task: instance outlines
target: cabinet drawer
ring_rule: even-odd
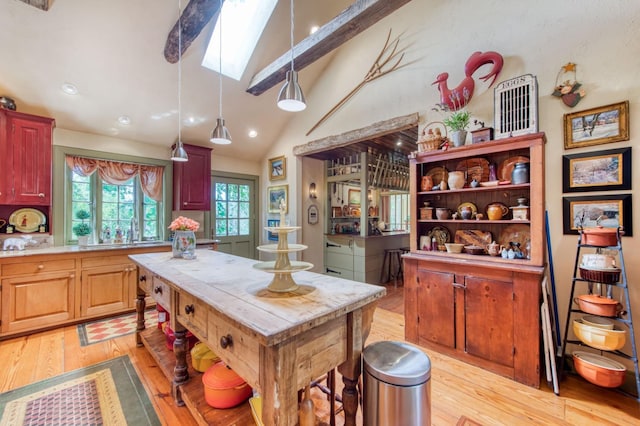
[[[354,257],[350,255],[347,255],[335,253],[326,253],[325,262],[326,267],[333,269],[336,268],[348,270],[354,270]]]
[[[176,304],[177,308],[176,317],[186,328],[197,333],[202,338],[207,338],[207,305],[201,302],[189,294],[184,292],[177,292],[176,297]]]
[[[156,276],[152,276],[151,279],[147,279],[147,281],[150,281],[149,288],[147,292],[158,304],[162,306],[165,310],[170,311],[170,293],[171,289],[169,285]]]
[[[111,256],[91,257],[82,259],[82,268],[90,268],[104,266],[108,265],[129,264],[132,262],[127,255],[113,255]]]
[[[259,344],[257,340],[241,330],[224,317],[215,311],[209,308],[207,328],[209,336],[207,340],[209,346],[219,357],[253,387],[258,387],[259,369]],[[224,337],[225,341],[221,341]]]
[[[325,269],[324,274],[329,275],[346,279],[353,280],[354,278],[354,272],[352,269],[350,270],[327,266]]]
[[[138,287],[142,290],[148,295],[151,295],[152,290],[152,286],[153,276],[151,272],[144,268],[138,266],[138,277],[137,279]]]
[[[49,272],[53,272],[67,270],[75,270],[75,259],[62,259],[60,260],[34,261],[30,262],[24,262],[13,264],[3,264],[1,270],[3,276],[28,275],[39,274]]]
[[[341,238],[327,237],[325,241],[325,249],[326,253],[333,253],[338,254],[353,255],[353,240],[346,238]]]

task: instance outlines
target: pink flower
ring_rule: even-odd
[[[198,231],[200,225],[197,221],[181,216],[180,216],[172,222],[168,228],[173,231],[182,230]]]

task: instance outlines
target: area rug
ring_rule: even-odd
[[[110,339],[134,333],[136,329],[136,323],[137,315],[135,312],[116,317],[99,320],[78,325],[77,328],[81,346],[86,346]],[[154,309],[145,310],[145,323],[147,327],[154,326],[157,324],[157,311]]]
[[[161,424],[138,376],[130,360],[126,355],[88,367],[76,370],[0,394],[0,426],[11,426],[100,425],[109,426],[132,425],[157,425]]]

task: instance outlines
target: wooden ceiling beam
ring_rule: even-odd
[[[366,127],[327,137],[315,140],[302,145],[293,146],[293,154],[297,156],[314,156],[321,153],[347,147],[350,145],[366,141],[373,141],[389,134],[400,132],[407,129],[413,128],[417,129],[419,121],[419,113],[413,113],[406,115],[397,117],[377,122]],[[416,149],[417,134],[411,136],[411,140],[407,140],[409,149],[411,151]]]
[[[23,2],[27,4],[35,7],[45,11],[48,11],[51,6],[53,2],[53,0],[20,0]]]
[[[299,71],[314,62],[401,7],[411,0],[358,0],[335,18],[293,47],[295,69]],[[257,96],[285,80],[286,73],[290,68],[291,54],[290,50],[259,72],[252,79],[247,92]]]
[[[183,54],[212,18],[216,19],[225,0],[190,0],[186,7],[184,8],[180,17],[180,23],[182,31],[181,42],[182,40],[181,53]],[[168,63],[177,63],[179,57],[178,44],[179,46],[178,21],[169,33],[165,46],[164,55]]]

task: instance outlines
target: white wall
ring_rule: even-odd
[[[566,318],[577,239],[576,235],[563,235],[562,212],[562,155],[632,146],[640,133],[640,54],[640,2],[613,0],[592,0],[570,1],[542,0],[535,2],[500,0],[473,2],[458,0],[414,0],[398,11],[342,46],[314,87],[305,92],[308,108],[298,113],[265,158],[262,170],[264,191],[269,184],[266,166],[266,158],[286,154],[288,158],[288,178],[289,190],[291,199],[297,194],[304,199],[308,186],[297,177],[318,172],[316,163],[291,161],[291,147],[313,140],[366,126],[374,122],[414,112],[420,112],[422,125],[445,117],[431,109],[439,100],[439,93],[432,83],[439,73],[449,72],[449,88],[457,86],[464,76],[464,63],[474,51],[498,51],[504,58],[504,66],[497,83],[527,73],[537,77],[539,93],[539,130],[546,132],[546,201],[550,219],[550,232],[561,323]],[[565,150],[563,146],[563,114],[619,102],[630,101],[630,141],[577,149]],[[400,46],[405,52],[404,67],[367,85],[308,137],[304,134],[346,94],[360,82],[383,46],[388,30],[393,29],[392,38],[400,35]],[[560,67],[568,62],[577,63],[577,77],[586,91],[586,97],[574,108],[566,107],[559,98],[551,96]],[[640,318],[640,291],[636,285],[640,277],[640,263],[631,261],[634,254],[640,252],[639,237],[624,237],[623,241],[633,312]],[[491,125],[493,121],[493,88],[478,79],[482,72],[474,74],[477,89],[468,107],[473,116]],[[324,227],[305,227],[302,242],[314,248],[321,243]],[[307,203],[298,203],[295,210],[290,207],[291,223],[300,223],[305,220]],[[634,190],[633,209],[637,218],[640,211],[637,172],[633,171]],[[322,262],[322,258],[305,254],[305,260],[315,263]],[[633,163],[640,164],[640,149],[633,150]],[[301,173],[296,167],[311,167],[313,171]],[[318,203],[321,213],[326,210],[320,198]],[[640,235],[640,226],[636,220],[635,235]],[[304,73],[300,80],[304,88]]]

